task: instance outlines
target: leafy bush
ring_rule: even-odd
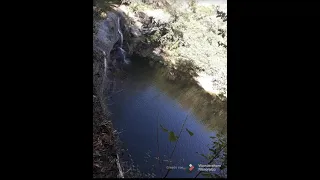
[[[212,144],[209,148],[208,146],[210,153],[207,155],[201,154],[200,155],[210,162],[206,163],[209,164],[215,163],[213,164],[217,165],[222,165],[219,167],[220,171],[211,173],[205,172],[200,172],[194,177],[196,178],[201,174],[206,177],[213,178],[225,178],[226,176],[227,162],[227,141],[226,136],[219,133],[214,137],[210,137],[212,140]],[[173,156],[182,133],[184,129],[184,127],[188,118],[188,116],[187,116],[181,127],[179,134],[177,136],[174,132],[167,129],[160,124],[159,128],[161,128],[163,132],[168,133],[168,140],[171,142],[175,142],[174,147],[169,157],[169,162],[171,166],[171,160]],[[187,132],[191,137],[195,134],[187,128],[185,128],[185,132]],[[168,169],[164,177],[165,179],[171,171],[172,170]],[[157,139],[157,143],[159,143],[158,141]]]
[[[95,0],[94,2],[94,6],[98,7],[101,11],[106,12],[113,10],[113,8],[117,5],[121,4],[121,0]]]

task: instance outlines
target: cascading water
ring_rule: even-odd
[[[123,56],[123,59],[125,64],[129,64],[130,62],[128,58],[126,58],[126,53],[124,49],[120,47],[119,48]]]
[[[107,63],[106,55],[105,51],[102,51],[104,56],[104,75],[106,75]]]
[[[123,35],[120,29],[121,29],[120,24],[120,17],[118,17],[118,22],[117,20],[118,24],[118,27],[117,25],[119,36],[120,34],[120,47],[122,47],[123,41]]]
[[[117,29],[120,37],[120,47],[117,47],[117,51],[120,51],[120,55],[121,54],[119,58],[122,61],[120,62],[124,62],[126,64],[130,64],[130,62],[128,58],[126,58],[126,51],[122,48],[123,44],[123,35],[121,31],[120,21],[120,17],[118,17]]]

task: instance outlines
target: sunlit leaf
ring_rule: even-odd
[[[165,132],[167,132],[169,131],[160,124],[161,129]]]
[[[186,128],[186,131],[190,134],[188,135],[193,136],[195,134]]]
[[[178,137],[175,135],[173,131],[170,131],[169,134],[169,141],[172,142],[173,142],[177,141]]]

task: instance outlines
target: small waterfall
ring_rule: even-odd
[[[106,75],[107,62],[106,55],[105,51],[102,51],[104,56],[104,75]]]
[[[122,47],[123,41],[123,35],[121,31],[120,24],[120,17],[118,17],[118,32],[120,36],[120,47]]]
[[[119,58],[121,58],[121,62],[122,61],[126,64],[130,64],[129,58],[128,60],[126,57],[126,51],[122,48],[123,44],[123,35],[121,31],[120,22],[120,17],[118,17],[118,22],[117,20],[118,24],[118,27],[117,25],[119,36],[120,34],[120,47],[117,47],[117,50],[120,50],[120,52],[122,56]]]
[[[130,63],[129,59],[126,58],[126,54],[125,50],[123,50],[120,46],[119,48],[123,56],[123,60],[125,64],[130,64]]]

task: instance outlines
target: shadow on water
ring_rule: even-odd
[[[192,62],[188,62],[180,61],[177,64],[175,69],[169,69],[158,62],[150,67],[145,63],[150,60],[137,56],[131,57],[135,63],[133,69],[140,72],[134,72],[137,73],[142,72],[140,79],[147,75],[149,80],[152,76],[152,83],[163,92],[168,96],[176,100],[180,104],[182,108],[187,109],[192,111],[192,112],[202,124],[204,124],[209,130],[213,130],[221,132],[224,134],[227,132],[226,126],[227,120],[227,104],[226,100],[222,100],[217,96],[212,95],[203,90],[192,77],[196,77],[195,73],[197,69]]]

